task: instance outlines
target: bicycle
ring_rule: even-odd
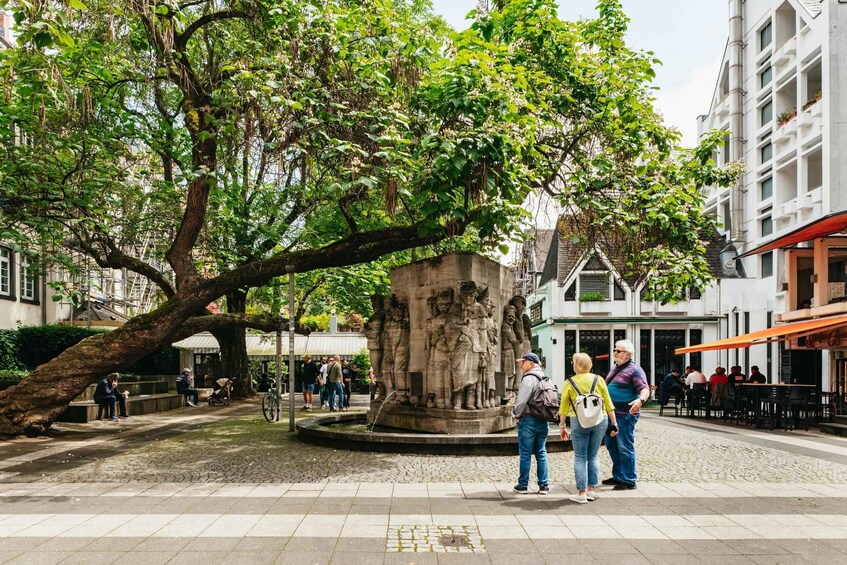
[[[275,380],[271,380],[271,386],[265,395],[262,401],[262,412],[265,418],[269,423],[273,423],[279,421],[281,404],[281,400],[277,393],[277,390]]]

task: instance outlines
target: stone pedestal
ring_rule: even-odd
[[[515,427],[515,422],[511,415],[511,406],[503,406],[478,410],[456,410],[420,407],[393,403],[389,402],[382,406],[380,401],[371,402],[367,423],[372,426],[376,417],[376,425],[420,432],[440,434],[484,434],[500,432]]]

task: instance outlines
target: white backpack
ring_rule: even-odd
[[[589,393],[585,394],[581,391],[572,378],[567,379],[577,394],[576,401],[572,403],[580,424],[584,428],[591,428],[601,423],[605,417],[604,403],[602,397],[594,392],[599,378],[599,376],[595,375]]]

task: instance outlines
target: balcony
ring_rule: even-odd
[[[600,300],[596,301],[580,301],[579,304],[580,314],[599,315],[607,315],[611,313],[612,306],[612,302],[608,300]]]
[[[730,112],[730,96],[725,96],[722,100],[717,103],[716,108],[715,114],[719,120],[723,120],[727,118]]]
[[[811,190],[797,199],[798,201],[798,209],[803,210],[812,209],[817,204],[822,203],[822,187],[818,187]]]
[[[797,212],[797,199],[792,199],[778,206],[777,211],[777,216],[794,216]]]
[[[797,40],[795,36],[785,42],[785,44],[776,51],[773,58],[774,63],[778,69],[777,74],[783,69],[793,64],[796,57]]]
[[[681,300],[681,301],[674,303],[669,303],[665,304],[657,303],[656,308],[657,314],[687,314],[689,310],[689,305],[688,301]]]
[[[774,135],[774,139],[778,146],[784,145],[796,140],[797,134],[797,127],[798,121],[795,115],[779,123]]]

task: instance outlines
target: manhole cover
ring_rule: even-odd
[[[464,535],[443,535],[438,538],[438,541],[442,546],[447,547],[459,548],[464,547],[470,547],[470,541],[468,537]]]

